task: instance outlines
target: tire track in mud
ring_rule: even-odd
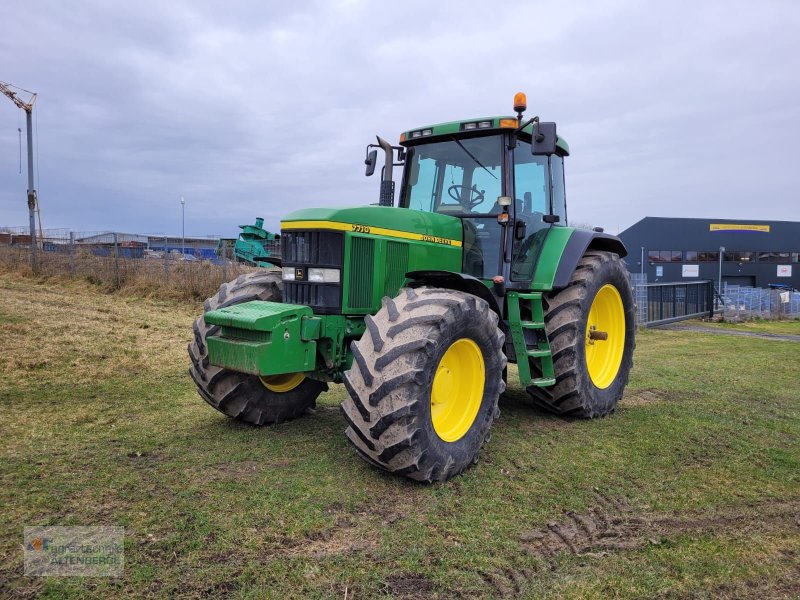
[[[749,531],[768,532],[800,527],[800,499],[758,503],[737,509],[724,510],[712,515],[700,513],[687,513],[677,516],[664,516],[635,510],[623,499],[612,499],[595,490],[596,506],[584,515],[566,511],[566,518],[558,522],[551,522],[545,527],[522,534],[520,541],[525,552],[538,556],[549,557],[564,552],[579,556],[600,556],[615,551],[634,549],[650,544],[658,544],[661,540],[681,534],[704,533],[745,533]]]
[[[800,498],[752,503],[711,513],[687,512],[680,515],[667,515],[654,513],[633,507],[623,498],[612,498],[595,489],[595,505],[585,513],[565,512],[562,520],[547,523],[545,526],[520,534],[520,552],[551,562],[558,555],[564,553],[576,556],[599,557],[658,544],[672,537],[684,534],[739,535],[751,533],[777,533],[800,529]],[[500,597],[514,597],[523,593],[527,583],[537,575],[534,571],[509,568],[481,573],[482,581]]]

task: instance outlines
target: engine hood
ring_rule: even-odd
[[[281,220],[281,229],[329,229],[402,238],[450,245],[461,246],[463,235],[461,220],[451,216],[402,208],[379,206],[367,206],[363,207],[337,208],[336,207],[303,209],[290,213]]]

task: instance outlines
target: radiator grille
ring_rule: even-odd
[[[343,256],[343,236],[341,232],[321,231],[292,231],[284,231],[281,238],[282,264],[293,265],[305,265],[341,267]]]
[[[375,240],[369,238],[353,237],[351,241],[351,249],[350,254],[348,308],[353,309],[361,309],[369,311],[372,307],[372,294],[374,274],[374,252]]]
[[[387,244],[387,276],[384,289],[384,294],[391,297],[395,296],[405,280],[405,275],[408,270],[408,265],[409,249],[407,243],[401,242],[389,241]]]

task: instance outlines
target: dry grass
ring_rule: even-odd
[[[214,294],[222,283],[233,279],[240,274],[252,271],[255,267],[239,264],[217,265],[204,261],[179,261],[172,259],[133,259],[96,256],[85,249],[77,249],[71,261],[69,255],[48,252],[38,253],[38,264],[36,274],[32,272],[28,248],[8,246],[0,246],[0,273],[14,273],[39,280],[61,281],[74,280],[83,280],[106,292],[121,292],[126,295],[142,297],[169,298],[179,300],[203,300]]]
[[[0,280],[3,301],[0,305],[0,323],[3,333],[3,345],[10,351],[3,352],[0,361],[0,373],[19,382],[41,380],[43,376],[56,376],[59,371],[70,373],[70,380],[80,385],[115,377],[135,377],[145,372],[152,374],[171,369],[185,360],[185,347],[190,338],[192,321],[202,309],[198,306],[168,301],[149,300],[146,304],[134,297],[96,293],[92,285],[82,281],[68,282],[55,286],[48,280],[33,282],[23,276],[4,274]]]

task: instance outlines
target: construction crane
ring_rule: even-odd
[[[37,94],[10,84],[0,81],[0,91],[6,96],[19,108],[26,112],[27,138],[28,180],[27,201],[29,212],[31,247],[31,267],[36,272],[37,262],[36,252],[37,246],[35,218],[37,207],[37,199],[34,187],[33,162],[32,123],[32,112],[34,103],[36,99]],[[25,102],[19,98],[16,92],[12,88],[31,94],[29,101]]]

